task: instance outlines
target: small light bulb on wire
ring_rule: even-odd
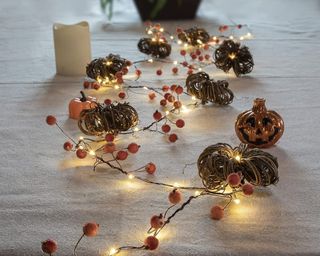
[[[111,247],[109,254],[109,256],[115,255],[118,251],[116,250],[118,249],[112,248]]]
[[[89,153],[91,156],[95,156],[95,151],[91,150],[90,149]]]
[[[236,198],[235,200],[234,198],[234,203],[238,205],[240,204],[240,199]]]
[[[115,85],[114,87],[115,89],[119,89],[120,88],[119,85]]]
[[[132,174],[130,174],[129,173],[128,178],[132,180],[133,179],[136,177]]]

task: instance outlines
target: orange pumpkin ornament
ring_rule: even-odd
[[[75,98],[70,101],[69,106],[69,117],[73,119],[79,120],[80,114],[82,110],[94,108],[96,105],[97,104],[92,104],[96,102],[96,98],[89,96],[85,96],[85,95],[82,90],[80,93],[81,93],[82,97],[80,98]]]
[[[258,98],[254,99],[253,108],[242,113],[238,116],[235,125],[235,130],[237,135],[241,142],[248,144],[249,147],[265,148],[269,147],[273,145],[279,140],[282,135],[284,131],[284,124],[283,120],[280,115],[276,112],[271,110],[267,110],[265,103],[265,99]]]

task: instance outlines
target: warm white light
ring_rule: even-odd
[[[242,35],[240,38],[241,41],[245,39],[244,38]]]
[[[195,191],[195,196],[198,196],[202,193],[200,191]]]
[[[194,96],[191,97],[192,100],[196,100],[196,97]]]
[[[179,183],[176,182],[172,185],[176,188],[178,188],[179,187]]]
[[[83,146],[78,146],[80,147],[78,148],[82,150],[83,148]]]
[[[79,138],[80,142],[81,141],[85,138],[81,136]]]
[[[113,248],[111,248],[109,254],[109,256],[111,256],[117,253],[118,252],[117,249]]]
[[[179,40],[176,42],[180,45],[183,43],[181,42],[183,41]]]
[[[228,37],[230,38],[229,39],[233,40],[234,38],[232,35]]]
[[[169,115],[170,112],[169,111],[165,111],[165,114],[168,115]]]
[[[249,32],[247,34],[248,37],[251,37],[252,34]]]
[[[199,39],[197,39],[197,43],[199,44],[203,44],[203,42]]]
[[[91,156],[95,156],[95,152],[92,150],[90,150],[89,153]]]
[[[153,59],[149,59],[148,62],[153,63]]]
[[[173,40],[175,38],[172,36],[170,36],[170,39]]]
[[[234,53],[230,53],[232,54],[229,54],[229,58],[233,60],[234,58],[235,60],[236,56]]]
[[[176,65],[178,64],[178,61],[173,61],[173,64]]]
[[[190,108],[189,110],[185,105],[182,105],[181,110],[183,113],[187,113],[190,112]]]
[[[233,200],[235,204],[238,204],[236,205],[240,204],[240,199],[237,198]]]
[[[159,41],[160,42],[164,42],[164,39],[160,38]]]
[[[161,27],[159,30],[160,32],[164,32],[164,28]]]
[[[202,68],[198,68],[198,71],[202,71]]]
[[[143,89],[148,90],[148,87],[144,86]]]
[[[216,41],[217,37],[215,36],[214,35],[213,40]]]
[[[152,30],[148,30],[147,34],[148,33],[150,35],[154,32],[150,31]]]
[[[155,42],[156,40],[156,38],[152,38],[152,41]]]
[[[115,85],[114,87],[115,89],[119,89],[120,88],[119,85]]]
[[[184,47],[188,47],[188,43],[186,43],[185,42]]]
[[[236,161],[240,162],[241,160],[241,156],[239,155],[237,155],[234,157]]]
[[[107,61],[106,64],[107,65],[109,66],[113,63],[111,61]]]
[[[130,179],[134,179],[134,175],[133,174],[129,174],[128,177]]]
[[[140,128],[136,127],[133,129],[135,132],[139,131],[139,129]]]

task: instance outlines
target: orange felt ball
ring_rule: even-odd
[[[48,115],[46,118],[46,122],[48,125],[52,125],[56,124],[56,117],[52,116],[53,115]]]
[[[138,144],[134,143],[130,143],[128,146],[128,151],[133,154],[138,152],[138,151],[140,147]]]
[[[212,207],[211,210],[211,218],[215,220],[220,220],[222,219],[224,215],[224,211],[223,207],[220,206],[220,205],[216,205]]]
[[[156,170],[156,165],[153,163],[151,162],[147,164],[145,168],[145,169],[149,174],[153,174]]]
[[[147,247],[145,248],[149,250],[153,250],[157,249],[158,245],[159,245],[159,241],[156,237],[152,236],[149,236],[145,239],[144,244]]]
[[[162,215],[154,215],[150,220],[150,224],[152,228],[157,229],[161,228],[162,227],[164,223],[164,219],[163,219]]]
[[[227,180],[228,184],[232,187],[236,187],[240,185],[241,179],[238,173],[230,173],[227,178]]]
[[[170,203],[175,204],[177,204],[181,202],[182,198],[182,193],[176,189],[175,189],[173,190],[172,190],[169,194],[168,198]]]
[[[79,159],[82,159],[86,157],[87,156],[87,152],[85,150],[81,149],[77,149],[76,154]]]
[[[51,255],[53,253],[57,251],[57,243],[53,240],[49,239],[45,241],[44,240],[41,244],[43,245],[41,247],[43,252]]]
[[[105,153],[113,153],[116,149],[116,147],[114,143],[110,142],[106,144],[103,149]]]
[[[95,223],[86,223],[83,227],[83,232],[85,236],[92,237],[96,236],[98,232],[99,228],[99,224]]]

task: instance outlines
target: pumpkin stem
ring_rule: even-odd
[[[80,99],[81,102],[85,102],[87,99],[83,91],[80,91],[80,93],[82,97]]]
[[[267,110],[266,106],[265,105],[265,99],[261,98],[256,98],[254,101],[254,102],[253,106],[252,111],[256,113],[257,112],[266,112]]]

